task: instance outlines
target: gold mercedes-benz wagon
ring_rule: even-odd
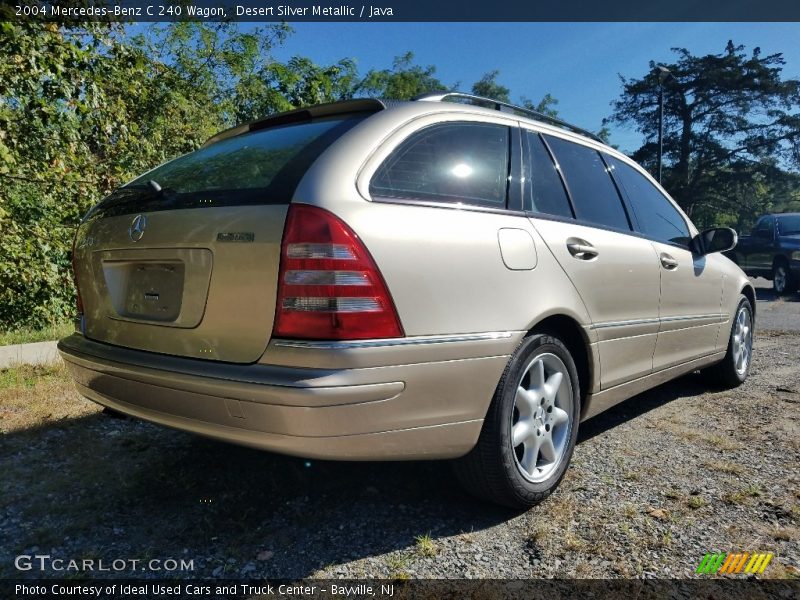
[[[538,503],[558,485],[570,461],[580,422],[625,399],[682,374],[701,369],[720,385],[735,386],[746,380],[751,359],[756,294],[742,271],[721,253],[737,244],[731,229],[698,230],[660,186],[638,165],[590,134],[558,120],[497,101],[454,93],[427,95],[411,101],[350,100],[278,114],[222,132],[197,151],[168,162],[120,188],[89,211],[76,233],[73,258],[81,317],[78,331],[58,344],[81,394],[113,411],[218,439],[297,456],[349,460],[453,459],[457,476],[472,493],[502,504],[521,507]]]

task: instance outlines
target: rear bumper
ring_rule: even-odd
[[[475,445],[495,387],[518,340],[517,335],[480,340],[458,339],[440,343],[442,360],[431,360],[439,344],[421,340],[416,354],[414,342],[393,350],[376,346],[359,348],[281,347],[279,342],[272,342],[265,356],[292,358],[294,363],[336,364],[335,369],[266,364],[243,365],[161,355],[94,342],[76,334],[59,342],[58,348],[81,393],[97,403],[138,418],[225,441],[283,453],[314,458],[365,460],[451,458],[465,454]],[[372,365],[378,355],[383,365]]]

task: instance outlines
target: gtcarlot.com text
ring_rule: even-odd
[[[14,562],[15,568],[20,571],[47,571],[71,573],[80,572],[112,572],[119,573],[149,571],[175,572],[194,571],[194,559],[154,558],[150,559],[128,558],[102,559],[88,559],[58,558],[44,554],[26,555],[17,555]]]

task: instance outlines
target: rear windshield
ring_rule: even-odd
[[[156,168],[117,190],[99,204],[89,215],[96,215],[99,211],[105,216],[181,208],[192,208],[247,204],[289,204],[301,177],[323,151],[348,130],[365,118],[366,114],[339,116],[267,128],[223,140],[180,157]]]

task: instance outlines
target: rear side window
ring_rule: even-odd
[[[607,157],[614,170],[614,175],[621,184],[635,215],[638,226],[642,233],[660,242],[671,243],[688,247],[691,237],[687,224],[683,218],[667,198],[649,181],[640,173],[630,166],[612,157]]]
[[[370,184],[370,193],[377,197],[406,199],[453,203],[466,203],[505,209],[509,171],[509,127],[497,125],[474,123],[448,123],[430,127],[416,133],[402,143],[377,170]]]
[[[528,163],[526,171],[526,186],[524,204],[525,210],[551,215],[573,218],[574,216],[561,178],[543,142],[538,134],[531,132],[526,133],[529,152]]]
[[[180,208],[188,208],[246,204],[289,204],[301,178],[319,155],[337,139],[367,116],[364,112],[306,121],[262,129],[223,140],[163,164],[114,192],[100,203],[92,212],[110,215]],[[157,193],[149,181],[154,182],[162,189]]]
[[[578,219],[617,229],[629,230],[630,226],[620,197],[615,186],[599,153],[593,149],[555,137],[545,136],[550,147],[566,180]]]

